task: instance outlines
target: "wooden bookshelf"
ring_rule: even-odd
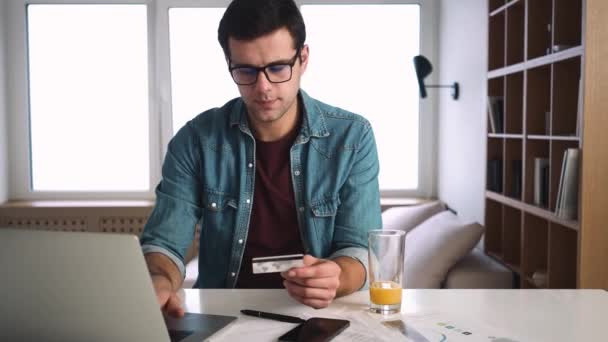
[[[555,215],[564,152],[569,148],[582,148],[582,112],[579,108],[582,69],[584,61],[583,16],[584,0],[489,0],[488,75],[488,111],[499,111],[500,120],[488,118],[487,153],[488,180],[487,184],[485,218],[486,225],[485,242],[486,253],[519,275],[519,287],[524,288],[578,288],[580,224],[578,220],[567,220]],[[535,163],[545,163],[544,197],[537,196],[539,184],[535,184]],[[491,129],[498,120],[503,124],[500,131]],[[545,275],[545,283],[534,282],[539,275]],[[491,103],[499,103],[496,109]]]
[[[583,119],[584,145],[584,153],[582,166],[581,221],[580,247],[578,271],[579,281],[578,286],[582,288],[602,288],[608,290],[608,269],[605,264],[608,259],[608,231],[605,226],[608,221],[608,196],[606,190],[608,186],[608,135],[608,122],[605,117],[608,112],[608,103],[606,99],[606,89],[608,89],[608,69],[605,64],[608,59],[608,27],[605,23],[608,16],[608,2],[604,0],[586,0],[585,5],[586,18],[584,22],[585,59],[584,68],[584,115]]]

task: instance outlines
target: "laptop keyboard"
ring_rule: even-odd
[[[193,331],[172,330],[171,330],[168,330],[171,342],[178,342],[184,339],[193,333]]]

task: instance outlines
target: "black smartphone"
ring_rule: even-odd
[[[313,317],[302,323],[297,326],[283,335],[279,337],[279,341],[292,342],[325,342],[331,340],[350,325],[349,320],[336,319]]]

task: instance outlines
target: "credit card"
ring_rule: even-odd
[[[289,270],[291,268],[304,266],[303,261],[303,254],[295,254],[291,255],[286,255],[276,256],[262,257],[252,258],[252,262],[253,274],[270,273],[281,272]]]

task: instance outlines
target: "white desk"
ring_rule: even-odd
[[[427,326],[433,320],[445,321],[456,326],[450,330],[435,323],[435,330],[448,336],[447,341],[493,341],[486,335],[511,338],[494,341],[608,341],[608,292],[601,290],[404,290],[401,318],[417,330],[423,332],[416,323],[426,321]],[[345,336],[346,331],[384,329],[380,322],[382,316],[366,312],[369,296],[367,291],[358,292],[334,301],[328,308],[316,310],[298,303],[289,297],[285,290],[203,290],[187,289],[182,292],[186,312],[232,315],[240,317],[233,324],[212,337],[211,341],[276,341],[277,337],[292,328],[294,324],[279,322],[241,315],[239,310],[247,308],[308,318],[313,316],[322,317],[344,317],[351,320],[351,326],[335,340],[353,340],[352,336]],[[455,334],[457,328],[474,331],[472,335]],[[402,334],[396,336],[402,336],[401,340],[408,341]],[[380,330],[376,335],[381,336]]]

